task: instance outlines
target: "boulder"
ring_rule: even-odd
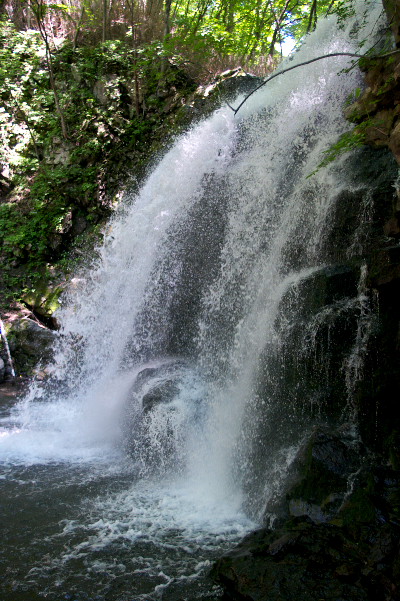
[[[369,282],[372,287],[379,289],[384,286],[396,282],[400,282],[400,247],[396,245],[377,250],[372,257],[371,262],[369,278]]]
[[[400,528],[397,518],[400,500],[400,473],[386,467],[370,468],[362,468],[354,480],[350,492],[332,520],[317,524],[307,516],[290,517],[279,530],[262,529],[250,534],[233,550],[218,561],[212,568],[211,575],[216,582],[223,586],[225,592],[224,599],[235,601],[381,601],[395,601],[399,598],[400,552],[399,542]],[[328,461],[327,467],[337,473],[338,463]],[[325,463],[325,451],[321,459]]]
[[[51,361],[53,354],[52,348],[55,340],[58,336],[57,332],[48,329],[29,318],[24,318],[13,323],[9,332],[9,343],[17,374],[30,375],[34,369],[40,362],[45,364]]]
[[[400,236],[400,224],[399,217],[395,215],[394,215],[385,223],[384,227],[384,231],[385,235],[391,238],[399,238]]]
[[[122,428],[124,436],[126,450],[135,461],[138,468],[142,474],[166,472],[172,467],[175,471],[179,469],[183,456],[182,451],[188,430],[196,419],[198,411],[198,403],[194,394],[185,394],[188,382],[192,383],[194,377],[189,367],[183,360],[173,360],[161,362],[157,365],[148,365],[139,370],[128,394],[124,412]]]
[[[143,395],[142,402],[143,412],[146,413],[150,411],[155,407],[161,403],[170,403],[179,392],[178,384],[175,380],[171,379],[172,380],[167,380],[159,384],[154,385],[147,393]]]
[[[350,265],[330,265],[332,266],[323,267],[299,283],[299,288],[305,300],[304,305],[305,316],[308,318],[310,314],[315,313],[328,305],[332,305],[340,301],[357,297],[357,286],[360,275],[358,267]]]
[[[47,161],[50,165],[61,166],[65,166],[69,164],[73,148],[70,143],[65,140],[58,137],[53,137],[51,145],[47,154]]]
[[[38,282],[34,290],[30,290],[23,295],[22,299],[24,303],[40,321],[44,325],[53,330],[58,329],[59,325],[53,314],[60,307],[59,298],[63,291],[63,287],[60,285],[52,285],[44,279]]]
[[[300,448],[290,468],[286,483],[286,493],[284,497],[274,504],[267,505],[267,514],[276,514],[278,521],[290,517],[306,516],[315,523],[326,522],[334,516],[347,494],[349,478],[360,467],[361,461],[359,454],[360,450],[355,444],[353,438],[344,432],[336,431],[332,432],[325,427],[316,427],[310,436]]]
[[[116,84],[118,76],[114,74],[109,74],[106,79],[100,79],[95,82],[93,88],[93,94],[96,99],[101,105],[105,106],[109,104],[110,100],[112,100],[112,89]]]

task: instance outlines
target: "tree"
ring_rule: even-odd
[[[280,48],[283,40],[290,37],[298,41],[308,32],[314,28],[319,16],[331,10],[338,0],[249,0],[217,0],[213,3],[206,0],[189,0],[184,4],[176,0],[173,11],[174,17],[173,31],[175,39],[181,38],[189,46],[198,44],[204,48],[209,48],[211,53],[216,53],[222,57],[234,56],[244,64],[256,64],[261,57],[269,56],[268,63],[271,67],[280,57]]]
[[[168,65],[167,57],[179,52],[184,60],[206,65],[208,61],[214,68],[241,63],[244,67],[253,68],[265,63],[269,72],[280,58],[282,41],[290,37],[298,41],[315,27],[318,17],[341,3],[337,0],[123,0],[0,0],[19,29],[37,27],[45,43],[51,84],[56,99],[57,93],[52,69],[53,35],[68,37],[76,49],[79,38],[84,44],[130,37],[136,48],[158,41],[164,49],[164,57],[160,64],[160,71],[164,73]],[[60,102],[56,100],[57,110],[62,120]]]
[[[48,71],[50,84],[53,94],[57,113],[60,120],[62,132],[64,139],[68,139],[68,133],[64,114],[61,106],[56,84],[52,58],[52,52],[50,44],[48,32],[46,28],[45,18],[46,16],[47,6],[43,0],[31,0],[31,8],[36,20],[37,26],[40,34],[45,45],[46,55],[46,63]]]
[[[37,161],[40,160],[40,154],[35,127],[40,118],[40,99],[38,94],[32,95],[31,88],[31,79],[35,78],[37,83],[41,81],[40,68],[40,52],[42,45],[37,34],[33,32],[17,32],[12,24],[5,20],[0,20],[0,87],[2,102],[2,109],[0,113],[1,126],[0,131],[0,162],[7,162],[6,157],[13,154],[10,147],[17,145],[21,148],[25,148],[30,137]],[[8,164],[8,168],[12,174],[17,165]]]

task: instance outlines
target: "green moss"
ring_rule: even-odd
[[[22,295],[23,302],[28,305],[39,314],[45,316],[51,316],[54,312],[60,306],[59,299],[63,289],[60,285],[55,287],[49,286],[47,279],[42,279],[32,288]]]

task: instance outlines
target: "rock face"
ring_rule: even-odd
[[[290,516],[307,516],[316,523],[325,522],[333,517],[338,507],[343,501],[348,489],[348,478],[360,467],[360,460],[359,449],[354,446],[354,441],[350,435],[346,438],[345,434],[317,428],[311,436],[299,451],[291,468],[297,476],[286,494],[287,512]]]
[[[38,323],[28,318],[24,318],[13,324],[9,332],[9,345],[14,362],[17,375],[31,375],[38,363],[46,364],[50,362],[52,358],[52,346],[57,336],[56,332],[39,325]]]
[[[398,520],[400,508],[400,472],[386,466],[372,466],[368,455],[353,446],[351,439],[340,432],[331,432],[319,429],[314,432],[309,440],[299,452],[292,467],[297,476],[291,482],[285,496],[285,517],[274,530],[262,529],[247,536],[234,550],[227,554],[214,565],[211,574],[215,581],[223,586],[225,591],[224,599],[238,601],[374,601],[399,600],[400,552],[400,526]]]
[[[275,516],[274,529],[264,528],[246,537],[238,547],[220,559],[212,568],[212,578],[223,587],[225,601],[396,601],[400,599],[400,525],[400,421],[398,407],[400,391],[400,195],[397,189],[394,194],[383,181],[387,170],[393,169],[388,155],[387,162],[378,168],[371,161],[369,169],[378,183],[377,204],[367,245],[362,252],[366,267],[365,294],[376,303],[377,316],[363,349],[364,376],[352,382],[352,405],[359,435],[357,440],[337,425],[334,406],[327,409],[327,428],[316,428],[303,443],[289,471],[280,499],[273,499],[265,509]],[[348,116],[363,127],[367,143],[372,146],[389,148],[400,165],[400,70],[399,55],[394,55],[392,60],[365,61],[367,90],[348,110]],[[304,294],[314,303],[323,305],[350,295],[357,281],[354,275],[355,264],[349,263],[331,273],[316,274],[321,283],[304,284]],[[354,228],[353,214],[358,201],[350,194],[346,207],[339,204],[328,246],[338,249],[340,261],[344,231]],[[337,334],[331,340],[333,373],[341,366],[340,353],[346,344],[346,325],[338,321],[332,331]],[[384,0],[395,38],[396,46],[400,47],[400,1]],[[344,390],[334,383],[331,399],[343,398]],[[314,384],[312,378],[298,384],[306,395]],[[293,369],[292,379],[298,381],[298,373]],[[320,298],[315,295],[314,288],[321,290]]]
[[[246,601],[340,601],[383,601],[399,599],[400,553],[399,541],[400,529],[398,523],[400,474],[387,468],[360,470],[353,490],[341,505],[334,518],[325,523],[316,523],[305,515],[290,519],[278,530],[260,530],[246,537],[239,546],[216,563],[212,571],[213,578],[225,588],[225,600]]]

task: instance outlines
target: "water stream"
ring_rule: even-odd
[[[298,363],[319,359],[317,379],[329,383],[330,361],[318,351],[321,331],[343,314],[349,317],[349,345],[342,362],[343,420],[351,418],[351,382],[360,371],[370,312],[362,286],[363,270],[359,269],[353,298],[346,295],[304,317],[306,290],[329,270],[338,251],[325,243],[332,233],[334,208],[343,191],[360,189],[343,160],[309,178],[327,149],[348,126],[342,115],[342,105],[361,80],[357,70],[341,73],[350,60],[338,56],[297,69],[269,83],[246,102],[236,117],[226,106],[182,136],[158,164],[137,196],[128,200],[110,224],[96,264],[76,278],[58,316],[61,325],[49,381],[34,383],[26,396],[15,405],[1,407],[0,446],[2,500],[1,601],[68,601],[212,600],[219,594],[207,575],[211,562],[261,522],[266,504],[279,490],[287,467],[307,430],[326,417],[326,400],[317,385],[311,392],[288,380]],[[354,23],[338,30],[332,17],[323,21],[292,60],[302,62],[318,55],[356,50]],[[368,194],[361,190],[360,225],[346,242],[353,255],[361,254],[368,227]],[[370,21],[357,33],[361,40],[377,32],[381,5],[369,6]]]

